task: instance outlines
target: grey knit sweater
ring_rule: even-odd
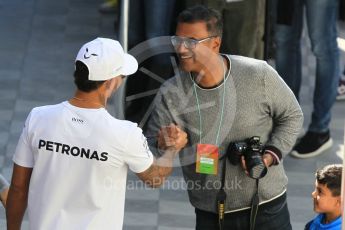
[[[292,92],[273,68],[269,66],[266,62],[240,56],[229,55],[230,70],[224,83],[213,89],[203,89],[197,86],[196,87],[202,121],[200,126],[198,108],[192,80],[189,74],[182,71],[174,77],[165,82],[160,89],[155,99],[154,108],[147,126],[146,135],[152,136],[156,135],[160,127],[174,123],[182,127],[188,135],[188,144],[179,154],[180,163],[187,186],[190,201],[193,206],[205,211],[216,212],[216,195],[219,190],[223,163],[223,159],[219,163],[218,175],[196,174],[196,146],[200,141],[200,127],[201,129],[201,143],[216,144],[216,137],[220,126],[218,145],[220,149],[220,157],[224,154],[230,143],[236,141],[242,141],[253,136],[260,136],[262,142],[271,147],[282,156],[288,153],[294,144],[303,122],[302,110]],[[226,159],[226,185],[225,189],[227,194],[226,211],[236,211],[250,207],[252,197],[255,191],[255,181],[247,176],[239,165],[234,166]],[[286,190],[287,181],[282,162],[280,164],[270,167],[266,176],[259,182],[259,192],[260,204],[278,197]],[[153,152],[158,154],[155,141],[150,141],[150,147]],[[223,117],[222,111],[224,87],[225,87]]]

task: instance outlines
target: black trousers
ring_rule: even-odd
[[[287,205],[286,196],[286,192],[283,195],[270,202],[260,205],[258,211],[257,215],[256,220],[255,230],[292,230],[290,222],[290,217]],[[232,213],[225,214],[224,223],[224,230],[249,230],[250,226],[250,209],[246,210]],[[196,230],[219,230],[218,219],[218,214],[213,213],[200,210],[201,209],[195,209],[196,215]]]

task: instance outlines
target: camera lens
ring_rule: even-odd
[[[265,176],[267,172],[267,169],[264,164],[263,166],[261,163],[261,165],[257,165],[252,168],[250,174],[250,176],[254,179],[259,179]]]
[[[263,177],[267,174],[267,169],[261,157],[261,155],[257,154],[249,154],[245,156],[246,166],[249,172],[249,176],[254,179],[259,179]]]

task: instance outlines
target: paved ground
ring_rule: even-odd
[[[113,26],[114,17],[101,15],[96,11],[102,0],[61,0],[57,1],[49,0],[0,0],[0,149],[0,172],[10,180],[12,168],[11,158],[25,119],[31,108],[41,105],[57,103],[70,97],[74,89],[72,81],[73,61],[80,46],[85,42],[98,36],[109,37],[114,37]],[[133,175],[129,175],[128,190],[126,200],[126,208],[124,229],[129,230],[139,229],[144,230],[156,229],[161,230],[188,230],[194,228],[194,213],[184,189],[179,188],[182,182],[180,169],[176,169],[170,180],[172,186],[157,190],[133,189],[133,183],[137,180]],[[336,102],[334,107],[331,128],[334,144],[333,148],[326,153],[316,158],[305,160],[299,160],[288,157],[283,162],[289,178],[288,199],[293,229],[302,229],[305,223],[313,217],[312,206],[310,195],[313,188],[313,173],[315,169],[328,163],[338,163],[342,161],[339,156],[344,152],[344,124],[345,102]],[[305,39],[303,54],[304,65],[303,70],[304,77],[301,98],[301,102],[306,119],[305,128],[310,119],[315,60],[311,56],[308,41]],[[0,229],[5,229],[5,216],[4,211],[0,206]],[[344,39],[344,26],[342,26],[342,35]],[[26,221],[22,229],[27,229]],[[342,55],[345,61],[343,50]]]

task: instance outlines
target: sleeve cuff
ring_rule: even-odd
[[[282,156],[281,151],[277,148],[273,146],[266,146],[265,149],[265,153],[266,153],[270,154],[273,158],[274,161],[273,161],[272,165],[278,165],[280,162],[282,158]]]
[[[23,159],[19,157],[15,154],[12,159],[14,163],[22,167],[31,168],[35,167],[34,166],[34,163],[33,162],[29,162],[29,160],[25,159]]]

